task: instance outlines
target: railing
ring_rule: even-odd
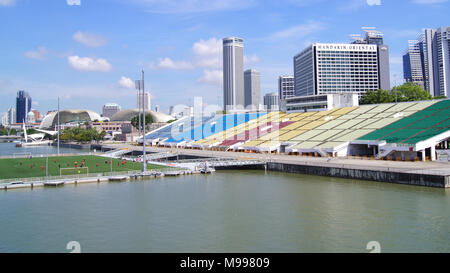
[[[137,175],[142,174],[142,171],[124,171],[120,172],[104,172],[100,173],[78,174],[74,175],[52,176],[37,177],[25,178],[20,178],[8,179],[0,180],[0,187],[13,183],[17,182],[18,183],[43,183],[49,181],[64,181],[76,179],[96,178],[116,176]],[[169,167],[167,168],[150,169],[145,174],[152,173],[163,173],[173,171],[189,171],[185,168],[177,168]]]

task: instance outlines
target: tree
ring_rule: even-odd
[[[362,95],[362,96],[360,100],[360,104],[370,104],[387,103],[392,102],[392,96],[391,92],[387,90],[380,89],[378,90],[369,91]]]
[[[146,112],[145,119],[146,129],[150,128],[148,126],[148,125],[153,123],[153,119],[151,115],[147,113]],[[137,115],[131,119],[131,123],[134,128],[139,129],[139,124],[138,126],[139,120],[139,115]],[[143,120],[143,114],[141,114],[141,123]]]
[[[394,97],[394,101],[403,102],[410,101],[431,100],[432,96],[425,90],[420,86],[412,83],[408,82],[404,84],[393,88],[392,91]],[[397,94],[397,97],[394,96]]]
[[[360,102],[361,105],[366,104],[374,104],[396,102],[418,101],[423,100],[430,100],[434,98],[425,90],[420,86],[409,82],[395,87],[391,91],[379,89],[380,90],[369,91],[362,95]]]

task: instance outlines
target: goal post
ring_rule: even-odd
[[[89,168],[87,167],[79,167],[77,168],[61,168],[60,171],[60,176],[69,175],[78,175],[83,174],[88,175],[89,173]]]
[[[13,153],[13,158],[28,158],[32,156],[32,153],[30,152],[22,152],[20,153]]]

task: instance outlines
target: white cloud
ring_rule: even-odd
[[[74,6],[80,6],[81,4],[81,0],[66,0],[67,5]]]
[[[448,0],[413,0],[414,3],[421,4],[432,4],[441,3],[448,2]]]
[[[314,21],[309,21],[308,23],[291,27],[277,32],[272,34],[271,37],[273,39],[285,39],[294,37],[297,38],[302,38],[307,36],[311,34],[324,29],[324,25],[322,23]]]
[[[40,60],[44,60],[47,54],[48,54],[48,50],[44,47],[40,47],[36,50],[31,50],[24,53],[25,56],[32,59]]]
[[[246,64],[250,64],[259,62],[260,59],[259,58],[256,54],[254,54],[250,56],[244,56],[244,63]]]
[[[195,56],[196,65],[200,67],[211,68],[221,68],[223,60],[222,59],[222,40],[213,37],[207,40],[202,39],[194,44],[192,48]]]
[[[210,12],[232,10],[237,10],[244,9],[252,5],[257,1],[253,0],[248,0],[244,1],[240,0],[169,0],[171,1],[163,0],[135,0],[139,3],[148,7],[147,11],[153,13],[189,13]],[[130,0],[126,0],[127,2]]]
[[[15,2],[15,0],[0,0],[0,6],[9,6],[14,4]]]
[[[380,5],[381,5],[381,0],[366,0],[366,1],[369,6]]]
[[[135,84],[134,83],[130,78],[122,76],[118,83],[119,83],[120,86],[126,88],[131,89],[135,87]]]
[[[223,81],[223,71],[221,70],[204,70],[203,72],[203,76],[199,79],[198,80],[199,83],[202,83],[214,85],[222,85]]]
[[[174,61],[171,59],[167,57],[166,58],[160,59],[159,58],[158,68],[166,69],[179,70],[187,70],[192,69],[195,67],[193,65],[187,62],[183,61]]]
[[[101,35],[84,32],[78,31],[73,35],[73,39],[78,42],[90,47],[101,47],[107,44],[107,39]]]
[[[112,67],[107,60],[103,59],[94,59],[86,57],[73,56],[69,56],[68,59],[69,65],[73,68],[77,70],[86,71],[97,71],[104,72],[109,71],[113,68]]]

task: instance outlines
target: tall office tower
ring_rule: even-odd
[[[270,112],[275,111],[279,111],[279,99],[278,92],[272,92],[274,93],[269,93],[264,96],[264,103],[266,110]]]
[[[434,65],[435,62],[433,56],[433,42],[436,37],[436,31],[432,29],[424,29],[422,34],[419,37],[418,44],[421,56],[422,74],[424,81],[424,88],[433,96],[435,95],[436,83],[434,75],[437,73],[436,67]]]
[[[439,82],[435,86],[437,90],[435,88],[435,96],[445,96],[450,97],[450,34],[450,27],[441,27],[436,30],[435,45],[435,66],[436,72],[435,79]]]
[[[244,85],[245,101],[245,105],[246,109],[250,109],[249,105],[250,107],[251,105],[251,110],[259,110],[260,106],[261,97],[260,74],[261,73],[253,69],[249,69],[244,72]]]
[[[138,90],[137,99],[137,107],[142,109],[143,105],[145,110],[151,110],[151,96],[149,92],[145,92],[144,95],[140,92]]]
[[[16,121],[19,123],[25,122],[27,118],[27,114],[30,112],[32,104],[32,100],[28,93],[22,90],[19,90],[17,94],[16,103]]]
[[[389,89],[390,86],[383,86],[383,77],[389,69],[383,66],[380,70],[380,62],[378,46],[374,44],[331,44],[315,43],[304,50],[294,57],[294,76],[295,96],[304,96],[346,92],[356,92],[361,94],[371,90],[384,89]]]
[[[292,76],[280,76],[278,80],[279,99],[282,100],[286,98],[293,97],[295,92],[294,85],[294,77]]]
[[[224,110],[229,111],[234,109],[238,106],[245,107],[244,82],[244,48],[243,39],[235,37],[223,38],[223,96]]]
[[[16,116],[16,109],[14,108],[9,108],[7,113],[8,119],[8,124],[13,124],[17,123]]]
[[[108,103],[104,105],[102,109],[102,117],[105,117],[112,118],[112,116],[116,113],[121,111],[121,106],[115,103]]]
[[[425,89],[425,84],[423,72],[421,53],[420,49],[420,45],[418,41],[414,40],[410,40],[408,48],[403,56],[403,65],[404,79],[409,82],[419,85]]]
[[[161,106],[157,105],[155,107],[155,112],[159,112],[160,111],[160,107]]]

